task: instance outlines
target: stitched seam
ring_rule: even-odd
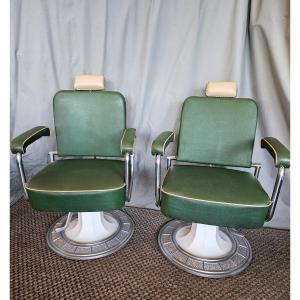
[[[202,201],[202,202],[215,203],[223,205],[243,206],[252,207],[268,207],[272,204],[270,200],[270,202],[269,205],[264,206],[262,205],[256,205],[240,204],[231,203],[223,202],[219,202],[206,200],[195,198],[189,197],[178,195],[164,191],[162,187],[161,190],[161,191],[166,194],[169,195],[181,198],[193,200]]]
[[[24,146],[24,145],[27,141],[28,140],[34,136],[35,135],[48,128],[45,127],[37,131],[24,140],[22,144],[22,149]]]
[[[277,153],[275,149],[270,143],[270,142],[265,139],[263,140],[268,144],[269,148],[270,146],[271,148],[274,152],[275,156],[275,164],[277,165],[278,164],[278,160]]]
[[[91,192],[103,192],[112,191],[116,190],[121,189],[124,187],[125,187],[125,182],[122,186],[115,188],[108,189],[102,190],[71,190],[73,191],[67,190],[54,190],[38,189],[28,188],[26,185],[26,189],[32,191],[46,192],[61,193],[74,193]]]
[[[168,141],[172,136],[174,133],[173,131],[167,138],[164,143],[163,146],[163,154],[165,151],[165,146]]]

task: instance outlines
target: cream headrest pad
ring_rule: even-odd
[[[234,82],[209,82],[206,87],[205,94],[206,92],[206,96],[211,97],[236,97],[237,93],[237,84]]]
[[[103,90],[104,88],[104,76],[102,75],[77,75],[79,76],[75,76],[74,89],[77,90]]]

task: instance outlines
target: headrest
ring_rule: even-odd
[[[236,97],[237,93],[237,84],[234,82],[208,82],[205,92],[207,97]]]
[[[104,88],[104,76],[102,75],[77,75],[76,77],[75,75],[74,89],[77,90],[103,90]]]

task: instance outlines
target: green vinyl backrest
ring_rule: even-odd
[[[186,99],[183,105],[179,135],[177,159],[180,161],[194,162],[208,164],[248,167],[251,166],[253,148],[255,136],[257,120],[257,106],[254,100],[243,98],[228,98],[198,97],[194,96]]]
[[[53,106],[55,127],[57,143],[57,150],[59,155],[80,155],[115,156],[120,156],[120,144],[126,124],[126,110],[124,97],[119,92],[105,91],[59,91],[54,97]]]

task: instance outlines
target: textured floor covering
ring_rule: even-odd
[[[134,236],[126,246],[114,255],[101,259],[90,261],[73,261],[60,257],[50,250],[46,244],[45,235],[50,225],[63,214],[55,213],[43,213],[33,211],[25,200],[20,200],[11,209],[11,299],[28,300],[49,299],[53,300],[78,299],[212,299],[289,299],[289,231],[265,229],[244,231],[253,248],[253,260],[249,267],[242,273],[236,277],[224,279],[209,279],[194,276],[178,269],[169,263],[165,257],[160,253],[157,242],[157,233],[162,224],[167,220],[158,211],[133,208],[128,208],[124,210],[134,218],[136,225]]]

